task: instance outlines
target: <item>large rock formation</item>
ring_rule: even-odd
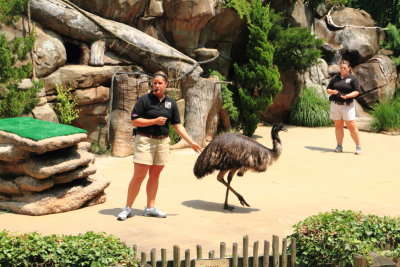
[[[30,118],[13,118],[0,120],[0,209],[6,209],[18,213],[30,215],[41,215],[74,210],[86,205],[100,204],[105,201],[104,190],[110,183],[97,173],[94,165],[95,156],[87,151],[90,145],[86,142],[87,136],[81,129],[56,123],[40,121]],[[41,130],[46,132],[44,136],[37,137],[33,133]]]

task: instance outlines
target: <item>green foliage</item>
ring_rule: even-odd
[[[35,40],[34,32],[25,37],[17,37],[12,40],[8,40],[3,32],[0,35],[0,87],[4,92],[0,96],[0,118],[15,117],[25,114],[32,110],[40,100],[36,96],[43,85],[41,81],[33,81],[33,87],[26,90],[22,90],[18,89],[18,85],[22,80],[30,75],[32,67],[31,62],[23,65],[19,62],[26,59],[29,51],[31,51]],[[0,29],[3,24],[10,24],[16,21],[25,9],[27,0],[0,0]]]
[[[61,123],[70,125],[73,120],[79,117],[79,109],[76,108],[77,102],[76,103],[77,99],[76,96],[72,96],[71,91],[72,93],[72,88],[70,87],[64,87],[61,83],[57,83],[59,84],[56,84],[57,98],[56,109]]]
[[[274,47],[268,40],[268,34],[272,26],[271,19],[271,14],[269,6],[264,6],[261,0],[252,0],[249,14],[246,14],[247,25],[249,32],[249,39],[246,51],[247,63],[242,66],[234,63],[235,78],[235,82],[239,87],[235,93],[235,101],[240,111],[238,122],[239,126],[245,135],[250,136],[253,134],[259,121],[258,113],[266,111],[271,104],[275,96],[282,89],[282,84],[279,79],[280,75],[277,66],[273,64]],[[234,3],[238,3],[241,1],[237,0]],[[246,1],[242,0],[244,6]]]
[[[293,125],[312,127],[328,126],[332,125],[332,121],[329,117],[330,110],[329,101],[325,98],[318,94],[314,88],[305,88],[302,93],[294,103],[291,108],[289,116],[289,123]]]
[[[117,264],[124,266],[138,266],[138,262],[135,258],[134,252],[117,238],[103,233],[88,232],[75,236],[56,236],[58,235],[43,236],[37,233],[31,233],[18,235],[10,233],[6,231],[0,231],[0,265],[3,266],[114,266]]]
[[[274,61],[281,71],[285,71],[289,70],[303,73],[312,66],[318,63],[318,61],[321,56],[321,51],[317,48],[323,45],[323,40],[315,37],[308,28],[292,27],[285,29],[279,26],[279,24],[274,24],[275,34],[273,44],[275,48]]]
[[[241,19],[246,19],[249,24],[250,22],[250,16],[252,8],[250,2],[249,2],[245,0],[226,0],[225,3],[225,7],[227,8],[231,8],[236,11]]]
[[[34,108],[39,101],[37,95],[43,86],[43,81],[39,80],[37,81],[33,81],[33,86],[30,88],[25,90],[21,90],[17,88],[17,84],[10,84],[4,95],[0,101],[0,118],[18,117],[23,114],[26,114]]]
[[[0,22],[4,23],[9,25],[16,21],[21,14],[23,14],[28,0],[0,0]]]
[[[223,103],[223,108],[227,111],[228,111],[231,121],[237,121],[239,115],[239,111],[235,105],[233,97],[233,92],[228,88],[227,84],[221,84],[221,95]],[[211,70],[209,76],[216,76],[221,81],[226,81],[226,79],[222,74],[215,70]]]
[[[385,131],[400,131],[400,96],[398,95],[390,100],[380,102],[380,103],[373,105],[373,109],[370,113],[373,118],[371,125],[372,131],[376,132]]]
[[[178,133],[176,133],[175,129],[170,123],[169,126],[169,135],[170,141],[172,145],[177,143],[179,142],[181,138]]]
[[[333,264],[332,266],[352,266],[353,255],[367,255],[371,250],[379,253],[384,254],[383,250],[389,249],[391,254],[397,253],[400,240],[400,218],[380,217],[373,215],[365,215],[360,212],[348,210],[343,211],[333,210],[333,211],[309,217],[294,226],[294,233],[289,237],[296,238],[297,254],[298,263],[308,266],[315,266]]]
[[[112,150],[112,146],[110,145],[101,145],[98,140],[93,140],[89,149],[89,151],[95,154],[100,155],[110,155]]]
[[[371,15],[374,20],[376,21],[379,26],[384,27],[390,23],[395,24],[398,28],[400,25],[400,2],[397,0],[388,1],[366,0],[349,0],[349,7],[359,8],[364,10]]]
[[[393,56],[391,56],[392,61],[396,66],[398,71],[400,68],[400,33],[397,27],[390,23],[387,27],[388,28],[386,36],[387,36],[386,40],[383,42],[382,46],[386,49],[393,51]]]

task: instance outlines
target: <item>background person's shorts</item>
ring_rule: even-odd
[[[355,104],[354,100],[350,105],[339,105],[331,101],[330,106],[330,118],[333,120],[342,120],[351,121],[356,120],[356,115]]]
[[[165,165],[168,160],[169,154],[170,138],[159,139],[155,139],[139,135],[136,135],[135,139],[134,150],[133,162],[148,165]]]

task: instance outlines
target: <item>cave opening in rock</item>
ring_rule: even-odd
[[[67,59],[66,64],[79,64],[82,53],[82,52],[79,46],[70,42],[66,42],[65,45],[66,52],[67,56]]]

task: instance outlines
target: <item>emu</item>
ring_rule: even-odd
[[[246,136],[240,134],[229,132],[221,135],[217,137],[208,144],[197,159],[194,168],[194,174],[199,179],[211,173],[215,170],[219,170],[217,180],[226,186],[226,192],[224,206],[225,210],[233,211],[234,207],[228,205],[228,195],[230,191],[236,195],[239,200],[241,205],[250,207],[243,197],[230,186],[233,176],[237,173],[238,176],[243,176],[246,171],[251,170],[257,172],[262,172],[266,171],[267,167],[277,160],[280,156],[282,151],[282,145],[278,133],[287,130],[282,124],[274,124],[271,130],[271,134],[273,145],[272,149],[266,147],[254,140]],[[223,180],[226,173],[228,172],[227,181]]]

